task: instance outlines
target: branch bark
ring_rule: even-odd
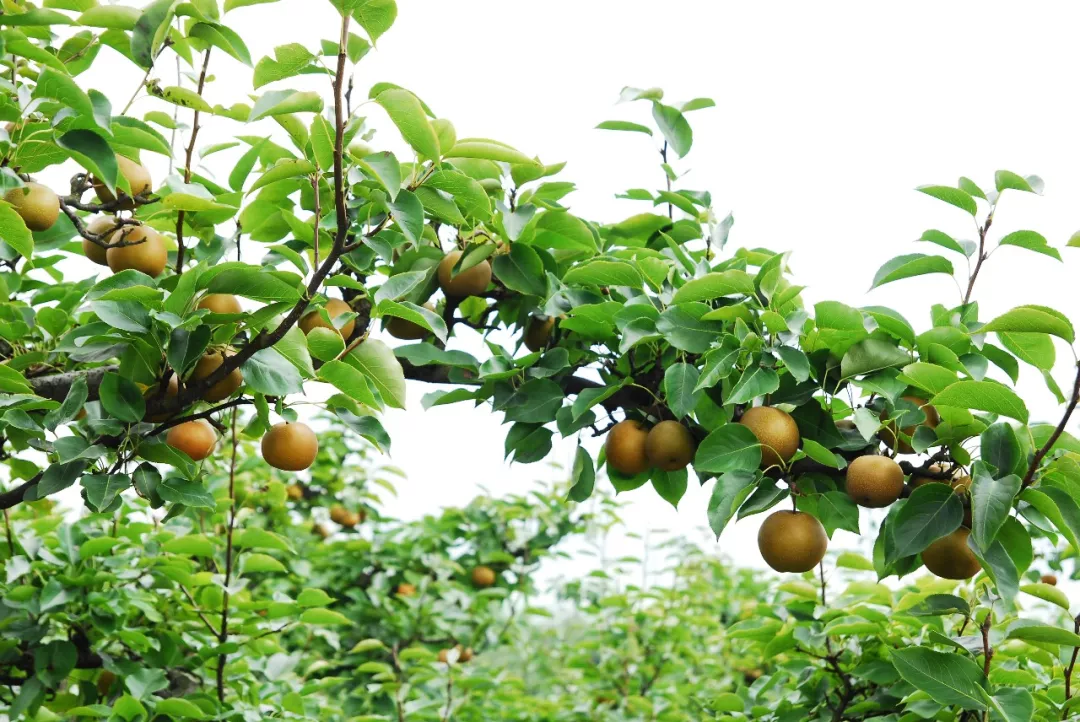
[[[1022,481],[1021,490],[1026,489],[1034,482],[1034,477],[1041,463],[1062,434],[1073,412],[1080,401],[1080,363],[1078,363],[1076,376],[1074,382],[1071,397],[1061,420],[1055,430],[1045,443],[1035,454]]]
[[[184,171],[184,183],[191,183],[192,172],[191,168],[195,145],[200,128],[200,112],[197,108],[194,112],[193,124],[190,139],[186,151],[186,157]],[[176,235],[178,250],[175,271],[177,275],[182,274],[185,254],[183,231],[185,212],[181,210],[177,213]],[[204,90],[212,47],[208,47],[205,52],[196,92],[201,97]]]

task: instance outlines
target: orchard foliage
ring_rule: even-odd
[[[727,245],[734,217],[716,212],[710,193],[683,186],[684,159],[694,146],[690,119],[714,106],[705,97],[672,104],[659,89],[625,88],[620,99],[634,119],[603,122],[600,129],[652,138],[659,153],[658,187],[626,189],[627,217],[597,222],[572,212],[564,165],[483,137],[465,137],[410,90],[379,81],[364,94],[351,80],[397,17],[395,0],[333,0],[341,24],[317,44],[293,42],[255,60],[228,12],[274,0],[157,0],[139,8],[80,0],[4,0],[0,20],[0,192],[0,386],[7,580],[3,600],[9,715],[50,719],[73,714],[128,720],[169,717],[470,719],[485,710],[477,696],[505,694],[501,670],[454,689],[454,665],[516,630],[512,599],[531,593],[534,567],[562,538],[582,531],[574,505],[592,497],[602,467],[618,493],[646,487],[677,506],[692,477],[713,487],[706,520],[717,537],[731,520],[771,511],[759,546],[774,569],[818,573],[822,593],[793,577],[744,617],[715,617],[732,600],[707,595],[700,610],[673,598],[702,579],[680,576],[673,590],[616,595],[578,610],[599,624],[554,653],[539,682],[506,683],[529,699],[518,718],[599,714],[553,680],[587,666],[575,684],[605,686],[601,713],[615,719],[734,719],[1069,718],[1080,623],[1025,612],[1032,595],[1069,610],[1070,602],[1034,569],[1036,551],[1057,567],[1080,546],[1080,442],[1065,430],[1080,399],[1080,379],[1054,377],[1057,352],[1075,343],[1072,321],[1055,309],[1023,304],[995,318],[979,317],[979,271],[1011,253],[1034,252],[1061,263],[1061,251],[1035,230],[994,226],[996,208],[1018,193],[1041,193],[1040,179],[1000,170],[986,189],[968,179],[918,190],[957,209],[957,228],[925,230],[916,251],[885,262],[870,288],[936,273],[956,280],[958,299],[934,304],[919,325],[886,307],[804,302],[783,252]],[[555,434],[579,438],[568,497],[487,502],[414,526],[381,519],[350,460],[358,436],[386,451],[392,446],[378,413],[404,406],[407,379],[438,384],[423,406],[472,402],[506,419],[505,456],[521,464],[547,458]],[[870,558],[838,557],[865,575],[830,600],[823,558],[832,533],[877,528]],[[132,63],[146,76],[134,94],[83,87],[78,76],[104,61]],[[1036,423],[1015,387],[1023,367],[1034,368],[1061,406],[1060,422]],[[251,68],[251,101],[210,104],[216,66]],[[747,686],[690,645],[715,638],[720,660],[758,656],[761,678]],[[299,532],[298,511],[323,517],[346,538],[310,555],[294,553],[322,536]],[[79,488],[86,515],[70,522],[55,514],[53,495]],[[925,567],[946,579],[893,589],[879,583]],[[381,144],[361,114],[383,113],[401,135]],[[296,410],[317,405],[334,433],[311,434]],[[200,149],[199,130],[213,122],[235,139]],[[608,433],[606,449],[595,459],[581,436]],[[696,556],[703,578],[734,578]],[[296,89],[301,75],[323,79],[323,92]],[[761,598],[761,589],[746,579],[730,594]],[[146,171],[154,155],[172,170],[163,180]],[[163,69],[178,62],[188,73],[174,83]],[[631,638],[630,658],[605,655]],[[110,270],[92,275],[84,257]],[[61,189],[41,180],[69,176]]]

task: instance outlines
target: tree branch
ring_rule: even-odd
[[[1063,433],[1066,426],[1073,412],[1080,401],[1080,363],[1078,363],[1076,376],[1074,382],[1071,397],[1061,420],[1055,430],[1045,443],[1035,454],[1022,481],[1021,490],[1025,489],[1033,483],[1035,474],[1043,460]]]
[[[184,172],[184,183],[191,183],[192,172],[191,168],[195,145],[200,128],[200,111],[195,108],[192,131],[186,151],[186,156]],[[178,250],[175,271],[177,275],[182,274],[185,254],[183,231],[185,212],[181,210],[177,212],[176,235]],[[196,91],[199,96],[203,95],[212,46],[206,49]]]

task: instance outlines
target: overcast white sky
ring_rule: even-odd
[[[378,81],[407,86],[457,127],[458,135],[498,138],[548,162],[569,161],[563,177],[581,188],[566,200],[577,214],[608,223],[647,209],[613,197],[627,188],[660,186],[653,141],[642,136],[592,130],[598,122],[613,118],[647,121],[648,106],[614,105],[622,86],[662,86],[672,100],[711,96],[719,107],[691,114],[695,148],[679,169],[689,171],[683,187],[711,190],[718,213],[735,212],[729,249],[754,245],[793,251],[790,264],[810,301],[832,298],[856,305],[889,305],[903,312],[919,330],[928,326],[930,303],[957,303],[957,288],[942,275],[866,292],[880,264],[899,253],[934,252],[935,246],[911,242],[928,227],[972,239],[973,225],[964,213],[912,190],[923,183],[953,184],[963,174],[990,188],[996,168],[1045,178],[1045,198],[1010,192],[999,210],[991,238],[1022,227],[1038,230],[1059,248],[1080,225],[1080,164],[1072,74],[1080,6],[1062,3],[950,2],[723,3],[706,0],[551,0],[542,4],[497,0],[401,0],[398,22],[356,70],[357,97]],[[388,413],[383,420],[393,437],[393,460],[410,478],[389,510],[413,517],[470,499],[481,484],[498,493],[523,491],[534,480],[561,476],[543,464],[510,467],[501,462],[505,429],[490,412],[455,405],[422,412],[418,400],[432,388],[414,383],[409,390],[410,411]],[[1067,264],[1010,247],[995,255],[981,274],[976,293],[985,320],[1020,303],[1045,303],[1076,317],[1075,250],[1063,251]],[[337,38],[336,14],[325,0],[285,0],[231,11],[224,20],[244,36],[255,60],[282,43],[299,42],[314,49],[322,38]],[[677,513],[647,488],[629,494],[626,517],[632,530],[659,527],[690,534],[704,525],[709,485],[700,490],[693,482]],[[215,52],[208,99],[231,105],[250,92],[248,69]],[[755,543],[758,517],[728,529],[715,548],[741,564],[761,566]],[[84,75],[92,86],[113,88],[114,107],[120,108],[141,75],[115,61]],[[1036,374],[1025,368],[1021,378],[1035,419],[1057,418],[1054,403]],[[270,134],[270,120],[248,129],[225,119],[209,118],[199,147],[235,134]],[[405,148],[380,109],[369,106],[368,120],[381,130],[376,147]],[[222,153],[208,164],[225,178],[235,157]],[[176,82],[171,56],[154,74],[166,85]],[[137,103],[132,115],[168,108],[146,98]],[[569,462],[573,441],[558,446],[551,459]],[[320,87],[309,76],[284,87]],[[623,540],[614,551],[634,552],[639,543]],[[851,544],[854,538],[839,531],[836,544]],[[1063,363],[1058,382],[1065,387],[1070,377]]]

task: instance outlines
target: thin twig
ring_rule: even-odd
[[[237,409],[234,405],[232,412],[231,427],[231,443],[232,449],[229,473],[229,499],[230,503],[228,524],[226,534],[225,571],[219,641],[223,646],[228,640],[228,614],[230,598],[230,586],[234,563],[233,544],[233,539],[236,517],[236,508],[235,485],[238,440],[237,433]],[[216,673],[216,683],[219,702],[224,702],[224,670],[227,660],[227,654],[223,652],[219,655]]]
[[[184,183],[190,183],[192,176],[192,163],[195,145],[200,128],[200,111],[195,108],[193,124],[189,141],[186,151],[184,174]],[[177,244],[177,258],[175,270],[177,275],[182,275],[185,252],[183,233],[183,227],[185,212],[181,209],[177,214],[176,232]],[[208,47],[205,52],[196,92],[201,97],[204,91],[205,84],[212,47]]]
[[[1063,433],[1070,418],[1080,400],[1080,363],[1078,363],[1076,376],[1074,382],[1071,397],[1064,414],[1057,427],[1041,448],[1034,455],[1022,482],[1021,490],[1025,489],[1033,483],[1035,474],[1043,460]]]

